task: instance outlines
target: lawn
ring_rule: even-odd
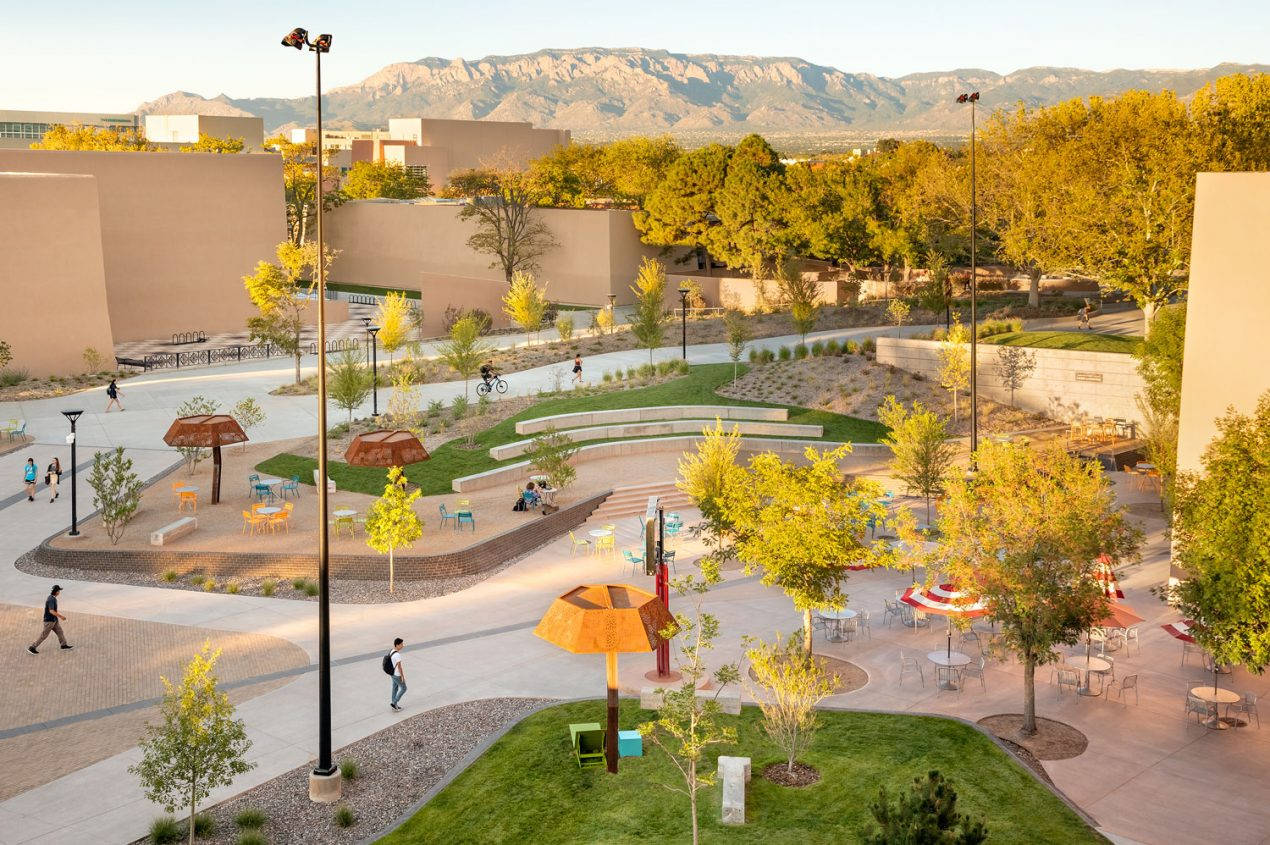
[[[421,293],[417,290],[350,283],[332,282],[327,281],[326,287],[331,291],[379,296],[385,296],[389,293],[396,293],[403,294],[407,299],[416,300],[421,300]]]
[[[1135,336],[1104,334],[1075,331],[1025,331],[1007,333],[984,338],[982,342],[1002,345],[1083,351],[1123,353],[1128,354],[1136,353],[1142,345],[1142,338]]]
[[[417,484],[425,495],[441,495],[452,492],[452,479],[524,460],[520,458],[498,461],[489,457],[488,448],[525,438],[515,433],[515,423],[525,419],[565,413],[666,405],[701,405],[760,406],[764,403],[721,397],[714,391],[732,378],[732,364],[715,364],[691,367],[690,375],[650,387],[609,392],[580,397],[566,397],[544,400],[478,434],[475,439],[478,449],[464,449],[461,438],[448,442],[433,451],[429,460],[404,469],[411,482]],[[824,440],[838,442],[876,442],[885,432],[885,428],[877,422],[821,411],[785,405],[789,410],[789,422],[824,426]],[[375,467],[358,467],[332,461],[329,466],[329,475],[339,489],[378,495],[383,490],[383,470]],[[316,460],[284,453],[268,459],[256,467],[260,472],[284,478],[298,475],[304,483],[311,483]]]
[[[753,779],[747,790],[747,825],[729,828],[720,824],[718,786],[699,792],[701,833],[703,842],[822,843],[857,842],[873,821],[869,808],[883,785],[893,792],[934,768],[942,772],[958,792],[958,811],[985,819],[991,843],[1093,843],[1106,841],[981,733],[960,723],[931,717],[825,711],[813,749],[800,758],[820,770],[821,782],[801,789],[776,786],[759,775],[764,766],[782,758],[765,736],[757,708],[746,707],[739,717],[727,717],[738,729],[738,746],[707,748],[705,770],[713,773],[718,754],[740,754],[752,758]],[[607,775],[601,766],[580,771],[570,754],[567,725],[576,722],[605,722],[602,700],[561,704],[527,717],[382,843],[539,842],[685,842],[689,837],[688,799],[663,787],[683,785],[665,754],[646,742],[644,757],[622,759],[618,775]],[[629,729],[650,716],[630,700],[622,702],[621,723]]]

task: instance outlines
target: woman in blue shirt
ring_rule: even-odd
[[[24,468],[24,480],[29,502],[34,500],[34,494],[36,490],[36,482],[38,470],[33,458],[28,458],[27,462]]]

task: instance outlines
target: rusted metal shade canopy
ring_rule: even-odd
[[[404,466],[429,459],[429,454],[412,432],[401,430],[380,430],[356,436],[345,453],[345,459],[350,465],[383,467]]]
[[[602,653],[606,654],[607,700],[606,759],[608,772],[616,772],[618,758],[617,653],[652,652],[663,640],[660,632],[674,624],[674,619],[661,599],[651,593],[626,584],[581,585],[556,598],[534,631],[535,635],[572,653]]]
[[[212,505],[219,503],[219,496],[221,469],[221,447],[245,442],[249,439],[236,420],[228,415],[219,414],[215,415],[196,415],[179,418],[172,423],[164,438],[165,444],[174,447],[212,448],[213,464]]]

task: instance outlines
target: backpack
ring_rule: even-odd
[[[526,501],[522,498],[518,498],[513,507],[513,511],[519,512],[527,510]]]
[[[390,676],[394,674],[394,667],[392,661],[392,656],[393,652],[386,653],[382,660],[382,667],[384,672]]]

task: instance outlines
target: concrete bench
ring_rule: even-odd
[[[722,803],[721,820],[723,824],[736,825],[745,825],[745,809],[746,785],[751,779],[751,759],[747,757],[719,756],[718,761],[718,777],[721,784]]]
[[[327,481],[327,486],[328,492],[336,492],[337,490],[335,483],[328,478]],[[319,483],[319,477],[317,469],[313,469],[313,481],[315,488]]]
[[[788,419],[788,412],[786,408],[765,407],[700,405],[685,405],[681,406],[657,406],[562,414],[525,420],[517,423],[515,427],[516,434],[536,434],[549,428],[564,429],[612,424],[685,419],[759,420],[784,421]]]
[[[150,545],[155,546],[161,546],[192,532],[197,528],[197,517],[187,516],[150,533]]]
[[[724,714],[739,715],[741,706],[739,689],[726,689],[717,693],[713,690],[697,690],[696,695],[699,700],[715,700]],[[659,710],[663,705],[664,687],[642,687],[640,693],[640,708],[647,710]]]

